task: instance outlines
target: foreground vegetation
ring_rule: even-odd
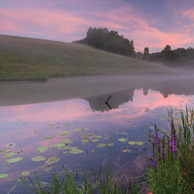
[[[66,77],[90,75],[136,74],[172,74],[175,70],[170,68],[132,58],[114,54],[92,48],[92,47],[81,44],[71,43],[67,43],[45,40],[8,36],[0,35],[0,81],[27,80],[45,80],[49,78]]]
[[[147,168],[147,172],[144,177],[147,182],[150,189],[150,193],[157,194],[164,194],[168,193],[175,194],[179,194],[194,193],[194,178],[193,174],[194,170],[194,144],[193,140],[194,128],[194,114],[193,110],[189,110],[186,107],[186,113],[181,112],[181,121],[174,117],[173,110],[169,110],[169,115],[170,131],[165,132],[159,129],[155,125],[155,132],[148,130],[149,134],[149,140],[153,146],[153,154],[149,157],[149,161]],[[37,188],[31,179],[29,179],[36,193],[43,194],[57,194],[62,193],[67,194],[91,194],[95,193],[106,194],[110,194],[149,193],[137,180],[136,182],[131,179],[127,186],[123,187],[119,182],[119,178],[113,181],[111,178],[111,173],[108,167],[105,175],[100,172],[97,176],[93,171],[93,176],[89,181],[87,178],[87,172],[85,172],[84,183],[80,185],[75,184],[74,174],[68,174],[67,171],[62,182],[58,178],[57,174],[53,174],[53,180],[49,183],[49,187],[47,189],[41,188],[40,182],[36,173],[35,176],[38,184]],[[32,192],[23,177],[21,179],[31,194]]]

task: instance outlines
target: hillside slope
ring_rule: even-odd
[[[0,81],[17,80],[39,80],[55,77],[64,77],[88,75],[93,75],[132,74],[173,74],[177,72],[174,69],[156,64],[149,63],[131,58],[110,53],[95,49],[86,45],[71,43],[65,43],[61,42],[37,39],[18,37],[12,36],[0,35]]]

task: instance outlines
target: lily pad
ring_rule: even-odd
[[[36,156],[30,159],[33,161],[43,161],[47,159],[43,156]]]
[[[82,131],[82,129],[81,128],[77,128],[72,131]]]
[[[68,153],[75,154],[85,153],[84,152],[84,151],[75,147]]]
[[[54,146],[60,148],[65,146],[65,144],[61,143],[57,143],[59,144],[54,144]]]
[[[105,144],[101,143],[103,144],[98,144],[97,147],[105,147],[107,145]]]
[[[44,153],[47,149],[48,151],[48,146],[40,146],[36,149],[41,153]]]
[[[16,144],[14,143],[9,143],[5,145],[5,147],[9,147],[16,146]]]
[[[70,124],[68,125],[66,126],[68,127],[74,127],[76,125]]]
[[[94,142],[98,142],[100,140],[98,139],[94,139],[90,141]]]
[[[66,146],[62,148],[66,150],[67,149],[72,150],[73,148],[74,147]]]
[[[94,136],[99,139],[102,137],[100,136],[96,136],[98,135]]]
[[[22,157],[15,157],[17,158],[13,158],[6,161],[6,163],[10,163],[9,164],[18,162],[22,160],[24,158]]]
[[[125,132],[122,132],[119,134],[123,135],[127,135],[125,136],[129,135]]]
[[[143,145],[143,142],[141,141],[136,141],[135,143],[138,145]]]
[[[74,143],[69,139],[65,139],[60,142],[67,144],[70,143]]]
[[[80,140],[85,143],[89,142],[90,141],[86,139],[82,139],[84,140]]]
[[[122,142],[125,142],[127,140],[124,138],[119,138],[118,140]]]
[[[17,155],[17,153],[15,152],[9,152],[11,153],[7,153],[7,154],[2,157],[5,158],[11,157]]]
[[[42,140],[47,140],[55,138],[53,137],[44,137],[46,138],[42,138]]]
[[[81,130],[85,131],[89,130],[89,128],[84,128]]]
[[[27,176],[31,173],[28,171],[23,171],[21,174],[24,176]]]
[[[121,151],[125,152],[131,152],[131,150],[127,149]]]
[[[5,178],[9,177],[8,176],[8,174],[0,174],[0,179]]]
[[[58,162],[60,159],[61,158],[52,157],[48,159],[45,163],[48,165]]]
[[[113,144],[115,143],[109,143],[106,145],[111,146],[115,145]]]
[[[134,141],[129,141],[128,144],[131,145],[135,145],[137,143]]]
[[[71,132],[69,131],[62,131],[59,133],[63,136],[65,136],[69,134]]]

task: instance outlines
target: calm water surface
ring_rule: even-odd
[[[0,174],[7,174],[8,178],[2,178],[0,182],[1,193],[8,193],[13,186],[13,193],[28,193],[21,182],[17,182],[24,171],[28,171],[30,176],[34,178],[33,172],[36,171],[40,178],[43,184],[51,179],[51,172],[57,172],[63,177],[62,165],[70,172],[73,170],[78,173],[77,182],[82,181],[82,175],[85,169],[90,170],[92,167],[96,172],[102,164],[106,169],[108,161],[114,178],[120,169],[121,178],[123,183],[127,182],[127,177],[130,172],[134,176],[141,176],[145,171],[146,159],[142,156],[148,154],[150,146],[146,139],[146,129],[153,129],[153,125],[155,124],[162,129],[168,128],[167,113],[167,108],[173,107],[178,120],[180,109],[185,109],[185,105],[193,106],[194,98],[192,86],[193,80],[189,80],[182,85],[178,82],[163,83],[155,85],[150,85],[140,88],[136,88],[98,96],[90,97],[83,99],[76,99],[46,103],[32,104],[13,106],[4,106],[0,107],[0,132],[1,136],[0,147]],[[19,158],[20,161],[13,163],[7,163],[14,158]],[[37,156],[42,156],[42,161],[32,161]],[[107,105],[105,102],[109,96],[112,96]],[[149,148],[145,152],[145,148]]]

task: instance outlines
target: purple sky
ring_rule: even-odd
[[[194,0],[0,0],[0,34],[14,35],[21,36],[47,39],[56,40],[67,42],[84,38],[89,27],[106,27],[110,30],[116,30],[121,35],[129,39],[134,41],[135,49],[137,51],[143,51],[144,47],[149,47],[151,52],[160,51],[168,44],[174,49],[180,47],[188,48],[189,47],[194,47]]]

